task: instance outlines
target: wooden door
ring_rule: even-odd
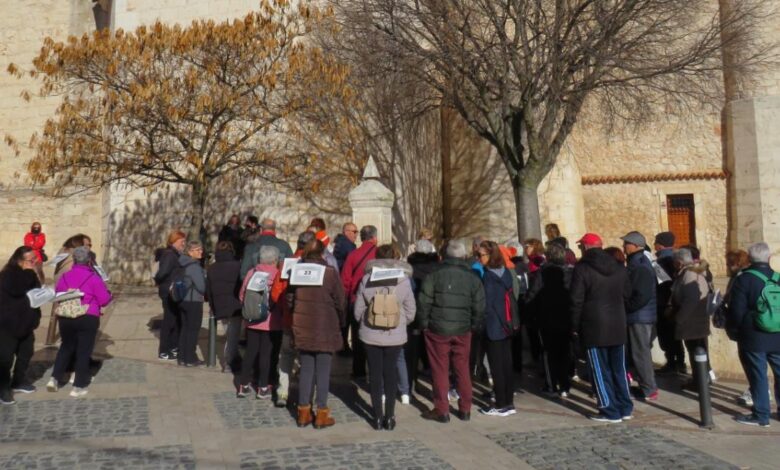
[[[675,249],[687,245],[696,245],[695,224],[695,212],[694,199],[692,194],[686,194],[682,195],[667,195],[667,204],[668,228],[675,236]]]

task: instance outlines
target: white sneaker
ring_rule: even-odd
[[[69,384],[72,385],[75,383],[75,372],[73,373],[71,373],[69,380]]]
[[[386,401],[386,397],[383,393],[382,398],[382,403],[384,404]]]
[[[752,407],[753,405],[753,401],[752,396],[749,389],[747,389],[743,394],[736,398],[738,403],[748,407]],[[770,396],[771,398],[771,393]]]
[[[73,388],[69,395],[72,397],[77,398],[83,397],[83,396],[87,395],[88,391],[86,388],[74,387]]]
[[[448,397],[449,401],[456,401],[460,399],[460,397],[456,389],[450,389],[448,393]]]
[[[46,387],[49,392],[57,392],[59,388],[57,381],[53,378],[50,378],[50,379],[47,384]]]
[[[491,408],[487,409],[482,409],[478,410],[483,414],[489,416],[503,416],[499,410],[495,408]]]
[[[409,405],[410,403],[410,396],[407,394],[402,394],[401,397],[401,404],[405,405]]]
[[[717,377],[713,369],[709,370],[710,383],[716,383],[717,379]]]

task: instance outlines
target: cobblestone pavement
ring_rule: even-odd
[[[85,398],[69,398],[67,385],[55,394],[44,391],[56,350],[38,344],[30,377],[42,389],[30,395],[16,394],[17,405],[0,407],[0,469],[73,468],[293,469],[370,468],[395,469],[427,468],[484,469],[555,469],[730,468],[777,469],[780,423],[774,421],[771,429],[748,428],[732,422],[734,414],[747,412],[732,399],[744,389],[744,384],[720,382],[712,389],[716,429],[704,432],[697,426],[698,406],[695,395],[681,390],[676,380],[659,380],[662,391],[659,402],[636,404],[633,422],[607,426],[590,422],[583,416],[596,411],[587,384],[577,383],[568,400],[549,399],[541,394],[541,384],[532,363],[516,379],[520,393],[514,395],[518,413],[505,419],[485,416],[474,409],[469,423],[453,417],[448,425],[424,421],[419,414],[430,407],[430,385],[426,377],[411,406],[396,406],[397,427],[394,432],[372,430],[368,422],[370,401],[364,382],[358,388],[349,378],[350,362],[342,357],[335,358],[329,401],[337,425],[324,430],[295,427],[293,409],[276,409],[269,401],[236,398],[232,376],[213,368],[187,368],[156,360],[157,332],[149,327],[159,320],[159,303],[152,289],[118,294],[116,305],[101,322],[101,332],[94,356],[103,361]],[[202,330],[199,354],[203,358],[207,343],[206,330]],[[36,336],[43,339],[47,326],[45,318]],[[476,384],[479,398],[487,388]]]
[[[326,446],[298,447],[242,453],[240,469],[289,469],[332,468],[362,470],[360,469],[377,469],[388,470],[417,468],[424,469],[451,469],[452,467],[429,450],[413,440],[403,440],[399,441],[385,441],[380,443],[358,444],[347,444]]]
[[[502,447],[526,462],[534,468],[540,470],[551,469],[609,469],[614,468],[637,469],[656,469],[661,468],[730,470],[739,468],[643,428],[620,426],[598,426],[524,433],[508,433],[489,436]]]
[[[188,470],[196,468],[193,451],[190,446],[164,446],[145,449],[129,449],[123,448],[53,452],[22,452],[0,457],[0,468],[18,468],[48,470],[56,470],[68,468],[77,468],[87,470],[95,469],[106,470],[119,468],[148,469],[184,469]]]

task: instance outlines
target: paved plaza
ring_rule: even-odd
[[[184,368],[157,360],[156,321],[161,314],[153,289],[125,289],[104,317],[94,357],[103,361],[95,366],[95,378],[85,399],[69,398],[69,385],[52,394],[45,390],[56,348],[43,348],[46,318],[36,335],[39,340],[30,375],[40,390],[32,395],[16,395],[17,405],[0,408],[0,469],[108,469],[121,468],[234,469],[412,469],[528,469],[702,469],[777,468],[780,457],[780,422],[774,420],[768,430],[734,424],[732,416],[746,411],[733,400],[746,387],[743,383],[720,381],[712,388],[716,428],[710,432],[697,427],[698,405],[694,394],[682,390],[675,378],[663,381],[660,401],[653,403],[637,403],[633,420],[619,425],[595,424],[583,416],[596,410],[586,384],[577,384],[569,400],[548,399],[540,394],[540,382],[531,366],[519,380],[515,402],[519,413],[509,418],[485,417],[474,411],[468,424],[455,418],[447,425],[423,421],[418,415],[430,405],[430,382],[425,378],[420,400],[397,408],[398,427],[393,432],[372,430],[368,423],[370,401],[364,385],[350,382],[348,360],[339,357],[335,367],[330,402],[337,425],[325,430],[295,427],[294,410],[274,408],[269,401],[235,398],[231,375],[221,373],[219,368]],[[207,334],[202,330],[201,351],[206,352]],[[474,397],[481,400],[484,389],[480,384]]]

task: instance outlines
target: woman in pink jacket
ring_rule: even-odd
[[[261,272],[268,273],[267,290],[269,301],[269,316],[265,321],[257,323],[247,323],[246,328],[247,345],[241,368],[241,374],[237,394],[237,398],[243,398],[252,392],[251,386],[253,371],[257,370],[259,374],[257,382],[256,399],[272,399],[271,386],[272,374],[277,368],[282,339],[282,317],[281,304],[274,305],[270,299],[270,293],[274,283],[279,277],[278,265],[280,256],[279,250],[275,247],[267,245],[261,247],[258,264],[246,274],[239,296],[243,304],[247,286],[255,272]]]
[[[73,267],[58,280],[55,290],[59,293],[74,289],[81,291],[84,295],[81,299],[81,304],[87,306],[86,314],[76,318],[68,318],[58,317],[59,327],[61,332],[62,342],[57,354],[51,379],[47,385],[47,389],[52,392],[56,392],[61,384],[57,380],[62,377],[68,365],[72,362],[75,354],[75,379],[70,396],[77,398],[87,394],[87,388],[91,380],[89,365],[91,356],[95,343],[100,321],[101,309],[110,303],[112,296],[102,278],[92,269],[90,253],[88,247],[77,247],[72,251]]]

